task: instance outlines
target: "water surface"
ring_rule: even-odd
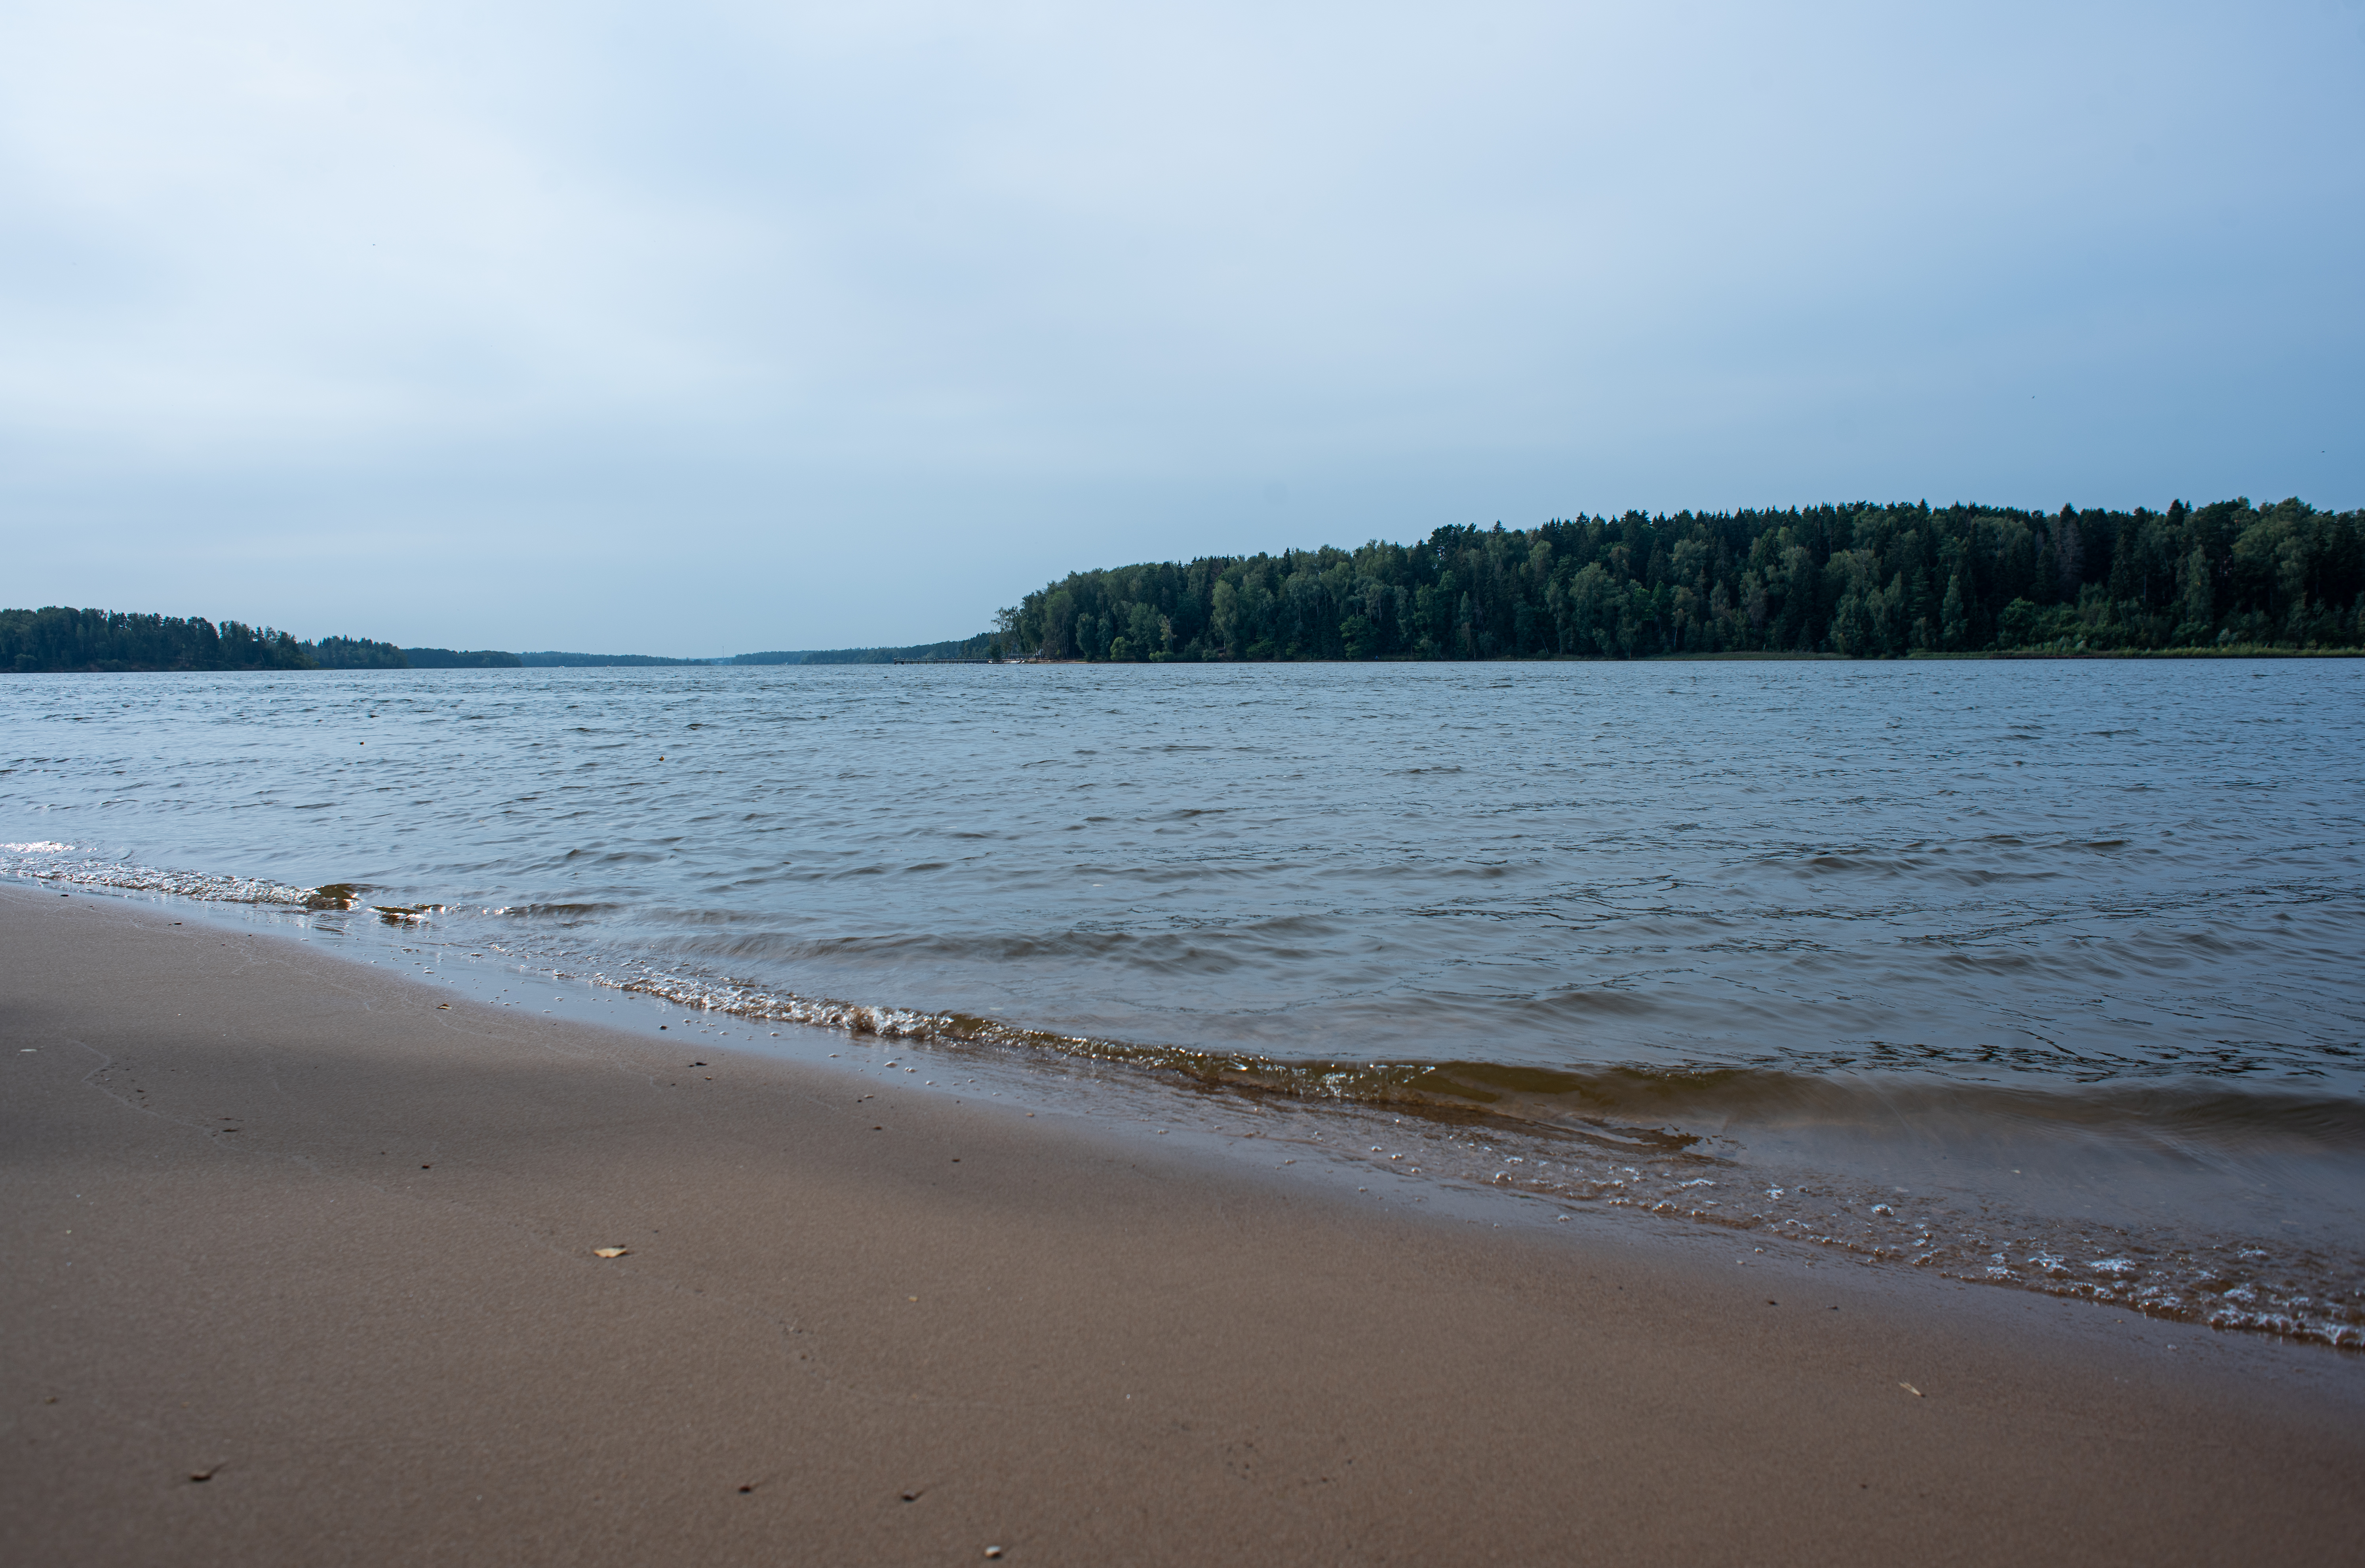
[[[687,668],[17,678],[1,683],[0,828],[13,871],[269,901],[350,884],[366,908],[429,908],[423,931],[681,999],[959,1047],[1082,1054],[1257,1092],[1429,1115],[1428,1172],[1827,1241],[1871,1256],[2332,1338],[2365,1336],[2364,880],[2359,863],[2365,666],[2347,661]]]

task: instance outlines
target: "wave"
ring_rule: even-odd
[[[458,912],[436,903],[369,905],[363,882],[299,887],[266,879],[141,867],[69,844],[0,844],[0,874],[297,912],[360,913],[426,932],[451,915],[508,922],[522,941],[486,946],[541,969],[556,958],[580,980],[689,1008],[949,1050],[1000,1048],[1025,1058],[1093,1064],[1205,1092],[1339,1114],[1384,1139],[1352,1154],[1392,1175],[1471,1182],[1574,1208],[1589,1204],[1844,1251],[1866,1260],[2113,1304],[2172,1319],[2365,1348],[2365,1271],[2348,1203],[2289,1209],[2301,1222],[2236,1213],[2214,1228],[2201,1210],[2158,1199],[2182,1180],[2225,1208],[2225,1170],[2330,1170],[2313,1179],[2354,1194],[2365,1152],[2365,1103],[2353,1097],[2196,1079],[2030,1086],[1892,1070],[1801,1071],[1779,1067],[1532,1066],[1484,1059],[1305,1059],[1039,1029],[979,1014],[817,997],[600,951],[559,952],[609,906],[544,902]],[[2124,1217],[2100,1220],[2089,1197],[2114,1165],[2129,1167],[2159,1221],[2142,1219],[2146,1202],[2102,1205]],[[2080,1202],[2000,1181],[2022,1157],[2026,1150],[2073,1170],[2056,1183]],[[1947,1178],[1899,1184],[1899,1149],[1957,1160]],[[1624,1011],[1637,1004],[1619,991],[1570,990],[1553,1001],[1571,1011]]]
[[[1299,1100],[1351,1103],[1382,1108],[1487,1116],[1657,1148],[1686,1148],[1736,1124],[1870,1132],[1909,1127],[1928,1137],[1949,1126],[2051,1128],[2137,1137],[2160,1147],[2259,1148],[2365,1157],[2365,1103],[2343,1097],[2227,1089],[2216,1083],[2143,1083],[2059,1089],[2012,1088],[1876,1074],[1814,1075],[1765,1068],[1536,1067],[1476,1059],[1389,1061],[1290,1060],[1257,1054],[1045,1031],[958,1012],[917,1010],[801,995],[653,969],[632,975],[594,974],[594,982],[708,1011],[893,1038],[1019,1047],[1157,1070],[1205,1085]]]
[[[297,908],[350,908],[348,887],[301,888],[268,880],[219,874],[160,869],[103,857],[74,846],[46,842],[0,844],[0,874],[49,881],[170,894],[211,902],[278,905]]]
[[[587,978],[601,985],[739,1016],[898,1038],[1017,1046],[1160,1070],[1199,1082],[1292,1098],[1484,1114],[1545,1126],[1596,1129],[1607,1124],[1857,1127],[1930,1126],[1936,1119],[2092,1130],[2139,1130],[2160,1140],[2238,1145],[2261,1142],[2365,1155],[2365,1103],[2348,1096],[2229,1088],[2221,1081],[2127,1081],[2041,1088],[1962,1081],[1901,1071],[1798,1071],[1768,1067],[1532,1066],[1472,1058],[1364,1061],[1281,1058],[1253,1052],[1128,1040],[1039,1029],[966,1012],[806,996],[789,991],[634,961],[594,969]],[[261,879],[145,867],[68,843],[0,843],[0,874],[229,902],[333,913],[364,908],[369,884],[343,882],[304,887]],[[1145,943],[1130,934],[1075,932],[1057,938],[1006,936],[961,941],[964,956],[1024,957],[1054,948],[1103,958]],[[476,913],[561,931],[622,909],[611,902],[547,902],[488,907]],[[1643,1014],[1658,1004],[1621,991],[1594,988],[1526,1001],[1573,1014]],[[794,957],[824,957],[867,949],[935,952],[947,939],[913,935],[793,942]],[[367,905],[371,913],[416,922],[457,910],[443,902]],[[1321,924],[1289,916],[1260,924],[1259,933],[1302,935]]]
[[[2216,1227],[2180,1215],[2168,1225],[2058,1212],[1988,1182],[1905,1190],[1846,1154],[1904,1138],[1962,1154],[1991,1144],[2085,1156],[2090,1168],[2140,1156],[2145,1184],[2177,1168],[2203,1173],[2225,1158],[2332,1161],[2337,1182],[2354,1192],[2365,1149],[2365,1104],[2337,1096],[2234,1089],[2205,1081],[2034,1089],[1858,1074],[1815,1075],[1773,1069],[1542,1068],[1488,1061],[1308,1061],[1040,1030],[970,1014],[821,999],[653,967],[593,972],[592,982],[699,1010],[952,1050],[997,1047],[1166,1079],[1200,1092],[1333,1112],[1419,1152],[1369,1146],[1375,1173],[1472,1183],[1574,1207],[1598,1206],[1845,1252],[1868,1264],[1892,1263],[1965,1281],[2073,1297],[2221,1329],[2258,1331],[2342,1348],[2365,1348],[2365,1263],[2346,1215],[2307,1214],[2312,1234]],[[1769,1158],[1755,1144],[1807,1143]]]

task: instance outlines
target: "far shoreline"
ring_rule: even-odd
[[[505,676],[587,668],[611,675],[622,670],[746,670],[775,674],[787,670],[837,670],[944,666],[1130,668],[1134,667],[1227,668],[1380,666],[1429,667],[1487,667],[1575,664],[1612,667],[1672,663],[1755,663],[1873,666],[1910,662],[2096,662],[2352,659],[2365,657],[2365,648],[2290,648],[2239,646],[2141,650],[2072,650],[2024,649],[1959,652],[1911,651],[1902,655],[1855,655],[1832,653],[1747,651],[1652,654],[1631,658],[1575,655],[1453,659],[1388,655],[1367,659],[1164,659],[1126,660],[1066,658],[908,659],[800,665],[745,665],[728,661],[678,660],[658,663],[544,666],[191,669],[159,667],[0,670],[0,677],[139,675],[397,676],[424,673]]]

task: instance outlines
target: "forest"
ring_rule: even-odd
[[[340,636],[333,636],[298,644],[319,668],[406,668],[411,666],[403,649],[390,644]]]
[[[1110,661],[1461,659],[1734,655],[1884,655],[2298,652],[2365,648],[2365,511],[2322,512],[2295,498],[2259,508],[2239,498],[2195,508],[2180,501],[2162,511],[1854,503],[1786,510],[1573,518],[1526,530],[1443,526],[1424,541],[1145,564],[1070,574],[998,614],[997,655]]]
[[[1681,655],[1842,656],[1845,657],[2365,652],[2365,511],[2321,511],[2294,498],[2262,507],[2239,498],[2195,508],[2178,500],[2164,511],[1855,503],[1772,510],[1581,516],[1525,530],[1442,526],[1423,541],[1153,563],[1073,573],[997,614],[996,630],[966,639],[904,647],[763,652],[712,662],[632,655],[409,648],[340,635],[305,643],[269,627],[63,607],[0,610],[0,672],[446,667],[704,663],[806,665],[1029,657],[1101,661],[1589,658]]]
[[[986,659],[995,653],[996,633],[985,633],[967,639],[906,646],[794,651],[773,651],[739,655],[719,663],[764,666],[800,665],[891,664],[897,662],[954,662]]]
[[[557,667],[650,667],[711,664],[713,660],[628,654],[592,654],[555,651],[528,651],[517,656],[516,662],[523,667],[547,668]]]
[[[51,607],[36,610],[0,610],[0,670],[25,673],[74,671],[303,669],[316,666],[303,645],[285,633],[228,620],[218,624],[204,619]]]
[[[521,667],[523,662],[518,654],[494,650],[459,650],[426,647],[409,647],[401,650],[409,668],[466,668]]]
[[[521,663],[519,655],[499,651],[406,648],[366,639],[333,635],[304,643],[283,632],[223,621],[51,606],[37,610],[0,610],[0,672],[37,673],[490,667],[514,667]]]

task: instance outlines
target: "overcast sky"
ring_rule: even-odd
[[[1306,4],[784,4],[0,0],[0,602],[152,610],[423,644],[704,655],[959,636],[1052,575],[1138,559],[1418,536],[1441,524],[1855,498],[2129,506],[2235,495],[2365,505],[2365,13],[2355,0],[2139,5]]]

